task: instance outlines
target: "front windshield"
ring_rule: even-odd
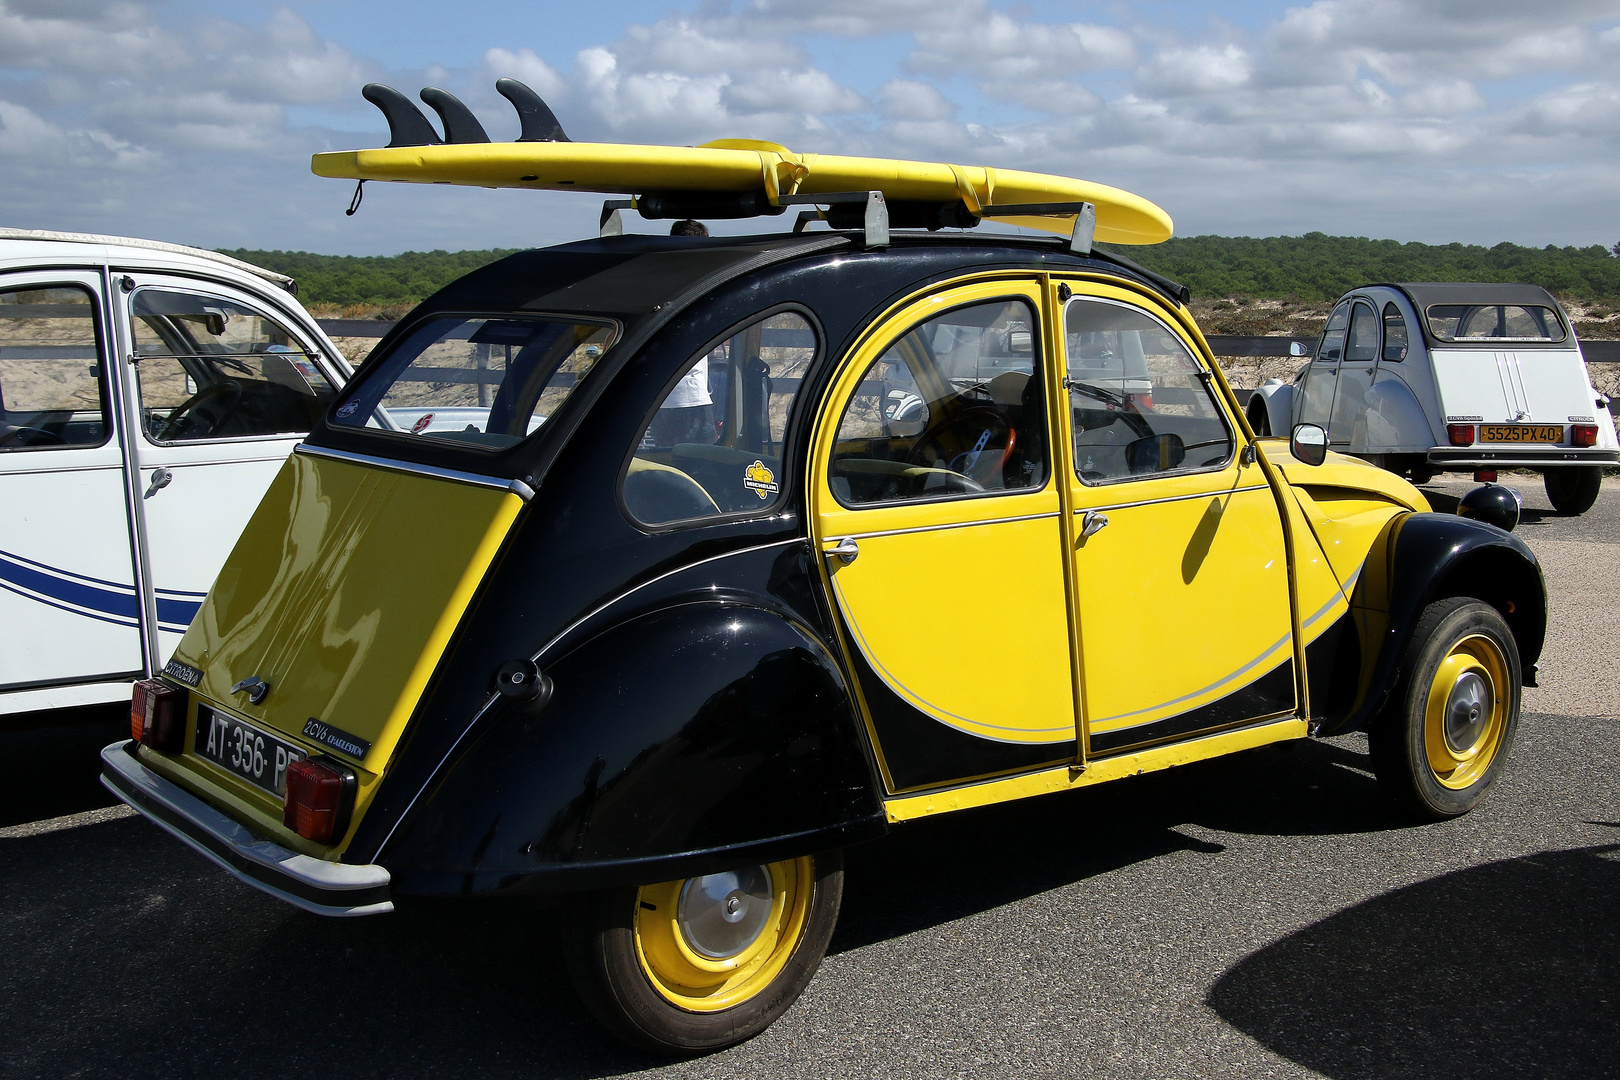
[[[442,317],[422,324],[352,388],[333,416],[335,424],[463,443],[479,449],[494,450],[510,446],[539,428],[563,403],[609,347],[617,333],[612,325],[542,317]]]
[[[1483,341],[1560,342],[1565,339],[1565,332],[1558,314],[1546,306],[1503,304],[1447,304],[1429,306],[1426,312],[1431,333],[1438,339],[1446,341]]]

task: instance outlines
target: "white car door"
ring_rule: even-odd
[[[1372,306],[1358,299],[1353,305],[1346,342],[1340,364],[1328,429],[1331,449],[1341,451],[1365,452],[1364,416],[1367,406],[1367,392],[1371,387],[1379,346],[1379,318]]]
[[[218,284],[146,274],[124,276],[124,308],[135,376],[129,393],[140,431],[135,437],[149,566],[155,595],[159,664],[173,651],[276,472],[332,399],[332,382],[309,335],[295,330],[297,322],[253,295]]]
[[[0,274],[0,555],[0,714],[128,697],[127,679],[139,677],[144,667],[138,578],[131,539],[130,499],[115,407],[119,370],[106,360],[118,352],[109,340],[101,273],[87,270]]]

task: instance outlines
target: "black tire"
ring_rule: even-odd
[[[571,897],[563,908],[563,949],[573,984],[587,1008],[610,1032],[627,1043],[661,1055],[685,1057],[715,1051],[743,1041],[763,1031],[793,1003],[812,978],[832,936],[841,903],[843,876],[841,853],[834,851],[738,871],[739,885],[754,871],[766,872],[783,901],[764,930],[734,957],[749,958],[751,948],[760,953],[729,976],[735,983],[694,989],[678,985],[681,965],[692,963],[702,945],[684,932],[676,912],[685,911],[690,887],[721,876],[603,891]],[[710,950],[713,966],[733,961]],[[766,934],[777,931],[776,940],[766,943]],[[797,902],[803,900],[799,917],[793,914]],[[682,935],[678,945],[669,934]],[[791,876],[792,886],[780,886]]]
[[[1373,768],[1383,790],[1402,811],[1419,820],[1434,821],[1460,816],[1474,808],[1497,779],[1512,746],[1518,724],[1522,687],[1521,662],[1512,633],[1497,609],[1470,597],[1453,597],[1434,602],[1424,609],[1402,659],[1402,675],[1384,710],[1368,731]]]
[[[1579,515],[1590,509],[1595,503],[1601,488],[1602,466],[1570,466],[1559,468],[1551,468],[1544,471],[1544,484],[1547,495],[1555,510],[1561,514],[1570,515]]]

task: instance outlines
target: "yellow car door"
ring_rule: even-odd
[[[1088,756],[1099,756],[1293,712],[1296,708],[1295,662],[1288,562],[1278,504],[1260,466],[1253,461],[1188,333],[1137,293],[1077,280],[1060,286],[1065,435],[1070,453],[1062,471],[1074,517],[1073,575]]]
[[[1072,760],[1076,751],[1076,719],[1069,601],[1064,582],[1061,500],[1053,475],[1050,403],[1056,390],[1044,328],[1042,286],[1032,277],[1008,277],[937,291],[884,319],[848,356],[834,381],[817,429],[809,478],[814,531],[886,782],[891,791],[913,790]]]

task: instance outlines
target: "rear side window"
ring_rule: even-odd
[[[172,443],[211,439],[307,433],[332,401],[333,390],[305,346],[277,321],[242,303],[185,291],[151,288],[138,290],[131,299],[131,316],[143,428],[153,442]]]
[[[1441,341],[1483,341],[1562,342],[1566,336],[1562,321],[1554,310],[1545,306],[1500,304],[1429,305],[1426,312],[1431,333]]]
[[[0,291],[0,452],[68,446],[95,446],[105,441],[107,429],[93,295],[83,288],[67,286]]]
[[[792,408],[818,345],[812,324],[795,312],[782,312],[755,321],[682,362],[652,419],[642,432],[622,484],[623,503],[633,518],[653,526],[770,508],[781,498],[783,445]]]
[[[486,451],[506,448],[535,431],[558,410],[612,344],[618,331],[610,324],[541,317],[438,317],[416,328],[392,353],[351,389],[333,415],[336,424],[461,443]]]
[[[1384,361],[1395,362],[1403,361],[1407,356],[1409,345],[1407,324],[1404,317],[1394,303],[1387,303],[1383,312],[1383,327],[1384,331],[1382,357]]]

